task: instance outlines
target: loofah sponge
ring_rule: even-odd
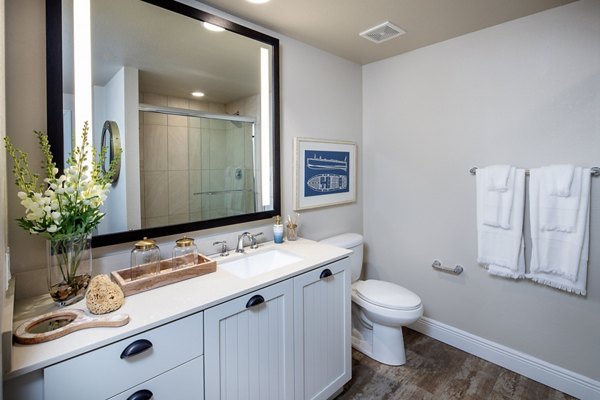
[[[98,275],[91,280],[86,298],[86,305],[90,312],[94,314],[104,314],[118,309],[124,304],[124,295],[121,289],[118,285],[111,281],[108,275]]]

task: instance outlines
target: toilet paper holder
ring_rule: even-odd
[[[458,275],[462,273],[463,271],[463,267],[459,264],[458,264],[453,267],[447,267],[442,265],[441,261],[437,259],[433,261],[432,266],[434,268],[445,272],[452,273]]]

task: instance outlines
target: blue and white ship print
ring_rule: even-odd
[[[326,195],[331,194],[349,192],[349,152],[310,150],[306,150],[304,154],[305,155],[304,176],[304,193],[305,197]]]

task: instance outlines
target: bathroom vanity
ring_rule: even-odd
[[[114,313],[129,313],[131,323],[119,328],[96,328],[79,331],[50,342],[26,346],[13,344],[11,369],[5,376],[5,399],[170,399],[326,399],[336,393],[351,377],[350,271],[347,257],[350,251],[306,240],[281,245],[265,244],[258,249],[217,259],[218,267],[216,272],[128,297],[123,307]],[[53,307],[47,295],[17,303],[15,307],[15,328],[23,320],[47,312]],[[240,260],[263,259],[268,252],[275,262],[283,256],[288,265],[252,272],[252,265],[245,273],[232,273],[227,265],[243,265]],[[71,308],[85,308],[85,303],[77,303]]]

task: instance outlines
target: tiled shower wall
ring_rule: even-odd
[[[253,191],[255,172],[253,162],[252,125],[248,123],[236,123],[212,119],[169,115],[157,113],[140,112],[140,150],[142,209],[142,227],[159,226],[254,212],[256,201]],[[146,93],[142,93],[139,100],[143,103],[224,114],[227,108],[230,114],[253,116],[257,109],[255,96],[227,106],[222,104],[202,102]],[[249,191],[223,193],[224,188]]]

